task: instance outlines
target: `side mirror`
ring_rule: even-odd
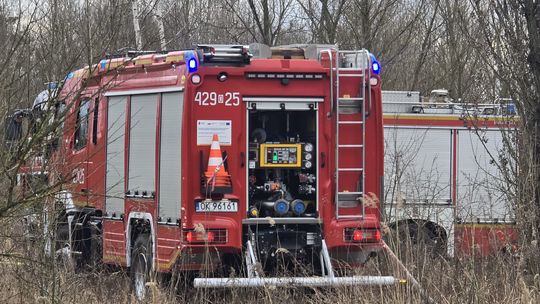
[[[23,128],[22,117],[16,114],[15,114],[8,116],[5,123],[5,140],[8,141],[16,141],[20,140],[22,136]]]
[[[29,113],[24,110],[19,110],[14,113],[6,118],[4,134],[5,134],[5,141],[9,142],[13,142],[21,140],[22,136],[28,132],[29,124]]]

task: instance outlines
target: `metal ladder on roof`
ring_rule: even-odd
[[[370,56],[368,50],[360,50],[358,51],[337,51],[337,64],[335,68],[336,80],[336,147],[335,156],[336,166],[335,170],[336,190],[335,195],[336,209],[335,213],[336,219],[353,218],[362,218],[365,212],[365,208],[361,201],[364,195],[365,183],[364,169],[365,167],[365,133],[366,105],[370,103],[371,91],[369,88],[370,70],[369,66],[370,60]],[[351,77],[357,79],[360,84],[358,96],[352,96],[342,93],[340,80]],[[345,166],[340,163],[342,156],[349,153],[360,153],[360,162],[351,167],[351,165]],[[358,136],[354,136],[354,142],[343,143],[340,134],[346,130],[351,133],[351,124],[358,127],[353,129],[358,132]],[[343,181],[346,177],[350,177],[352,173],[358,174],[358,180],[355,189],[344,189]],[[360,214],[343,214],[343,208],[354,208],[361,203],[361,209]]]

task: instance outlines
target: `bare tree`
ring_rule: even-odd
[[[260,1],[246,0],[224,0],[228,8],[249,32],[252,40],[273,46],[280,41],[285,31],[290,30],[287,26],[294,26],[291,19],[295,10],[293,4],[294,0],[264,0]]]
[[[480,26],[480,31],[468,31],[468,39],[475,47],[475,51],[480,53],[484,59],[483,63],[500,82],[496,89],[509,94],[515,102],[520,116],[520,121],[517,144],[516,160],[518,168],[517,174],[508,178],[517,186],[512,198],[516,205],[516,214],[523,241],[522,270],[527,273],[539,273],[540,266],[535,261],[540,248],[540,186],[540,122],[540,2],[532,0],[510,0],[480,1],[470,1],[474,10],[474,15]]]
[[[13,285],[26,291],[27,295],[20,295],[21,302],[34,302],[35,298],[23,298],[37,294],[52,302],[62,302],[65,295],[59,291],[65,279],[61,273],[62,266],[56,262],[56,254],[46,254],[46,249],[56,250],[66,239],[65,230],[62,236],[54,227],[56,215],[55,202],[65,185],[73,178],[72,173],[55,170],[66,155],[58,150],[65,119],[73,121],[77,112],[65,107],[64,99],[77,99],[86,85],[81,80],[79,89],[60,94],[64,79],[72,77],[71,71],[86,65],[89,74],[93,73],[95,65],[118,36],[114,33],[121,27],[111,15],[119,13],[111,2],[86,1],[65,3],[58,1],[21,1],[15,4],[7,5],[0,1],[0,21],[4,43],[0,44],[0,51],[7,55],[0,60],[0,107],[5,125],[0,148],[0,238],[0,265],[8,264],[6,275],[10,276]],[[102,16],[103,22],[92,22]],[[46,83],[50,83],[49,89],[44,91]],[[36,225],[22,225],[31,222]],[[33,218],[43,220],[29,221]],[[48,157],[54,153],[55,157]]]
[[[435,32],[439,25],[439,21],[437,19],[440,7],[440,0],[435,1],[432,9],[426,11],[431,15],[430,17],[420,21],[421,24],[425,25],[425,30],[421,32],[423,36],[421,42],[418,52],[417,59],[412,70],[412,79],[409,85],[409,90],[414,90],[418,89],[420,79],[424,78],[423,69],[426,63],[428,55],[431,50],[436,39],[434,36]]]
[[[312,40],[318,43],[331,44],[335,44],[337,40],[338,31],[347,2],[344,0],[310,0],[304,1],[298,0],[298,3],[309,22],[312,32]]]

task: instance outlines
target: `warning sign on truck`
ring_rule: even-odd
[[[211,145],[212,139],[214,134],[218,134],[220,145],[232,145],[231,139],[232,125],[232,120],[197,120],[197,145]]]

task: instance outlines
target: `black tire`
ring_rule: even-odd
[[[150,281],[150,277],[152,269],[152,243],[149,234],[140,234],[135,240],[131,256],[131,262],[130,275],[132,291],[135,296],[139,301],[143,301],[149,297],[149,289],[145,284]]]
[[[69,228],[67,225],[61,224],[57,226],[55,242],[55,248],[54,246],[55,251],[63,248],[67,246],[69,246]]]
[[[414,223],[400,225],[397,232],[399,235],[401,251],[407,250],[413,257],[418,258],[427,256],[431,258],[444,256],[446,249],[446,242],[441,236],[427,226]]]
[[[90,244],[88,261],[88,265],[91,270],[96,270],[102,266],[102,260],[103,248],[102,243],[101,232],[99,228],[94,226],[89,226],[90,236],[89,244]]]

